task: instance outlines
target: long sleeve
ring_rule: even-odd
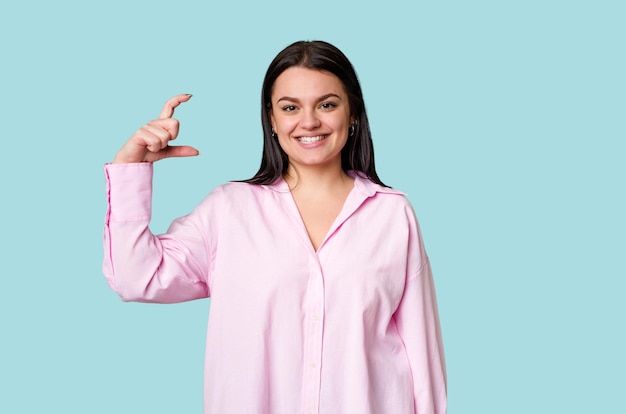
[[[417,275],[408,280],[404,295],[396,316],[397,326],[406,348],[413,376],[415,407],[416,414],[445,414],[447,404],[447,384],[443,345],[433,280],[429,263],[425,262]]]
[[[203,298],[209,295],[208,281],[210,245],[197,221],[190,215],[174,221],[166,234],[156,236],[149,230],[151,214],[152,178],[152,163],[139,163],[137,164],[107,164],[105,168],[107,200],[108,204],[104,229],[104,249],[103,272],[110,286],[125,301],[171,303]]]
[[[447,405],[447,380],[443,344],[433,277],[429,260],[424,248],[419,227],[411,208],[407,213],[410,224],[409,255],[408,265],[410,270],[400,304],[395,314],[397,328],[405,345],[413,377],[415,409],[415,414],[445,414]]]

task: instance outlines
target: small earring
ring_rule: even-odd
[[[356,120],[350,125],[349,130],[349,136],[353,136],[354,135],[357,122]]]
[[[271,130],[271,135],[273,139],[277,140],[278,137],[276,132],[275,131],[273,127]]]

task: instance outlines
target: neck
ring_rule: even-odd
[[[285,180],[292,192],[313,192],[332,191],[352,184],[353,179],[345,173],[339,164],[332,167],[326,166],[296,166],[291,163],[288,169],[284,176]]]

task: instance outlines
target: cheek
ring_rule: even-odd
[[[288,134],[295,129],[297,125],[297,121],[287,118],[275,118],[274,123],[278,133]]]
[[[347,130],[349,127],[351,123],[351,116],[348,110],[346,110],[342,115],[338,116],[336,120],[335,121],[335,125],[339,128],[343,128]]]
[[[293,155],[293,151],[294,145],[298,145],[289,137],[291,136],[284,134],[286,133],[278,133],[278,138],[277,140],[278,144],[281,149],[287,156],[289,158]]]
[[[344,133],[344,131],[347,135],[350,126],[349,119],[339,119],[338,121],[337,119],[333,126],[333,129],[339,133]]]

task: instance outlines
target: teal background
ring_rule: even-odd
[[[201,413],[204,342],[209,300],[175,305],[124,304],[109,289],[101,273],[101,235],[105,204],[103,166],[136,129],[158,115],[164,100],[177,93],[195,94],[176,114],[182,124],[179,141],[199,148],[203,154],[195,159],[167,160],[156,165],[153,231],[162,233],[173,218],[188,213],[216,184],[252,176],[259,164],[261,145],[258,98],[265,69],[275,54],[295,39],[326,39],[341,48],[354,63],[361,80],[374,136],[379,174],[385,182],[407,192],[419,217],[435,274],[448,367],[449,413],[625,413],[625,229],[626,5],[621,1],[425,1],[209,2],[115,2],[13,2],[0,6],[2,159],[0,163],[2,228],[0,326],[0,413]]]

